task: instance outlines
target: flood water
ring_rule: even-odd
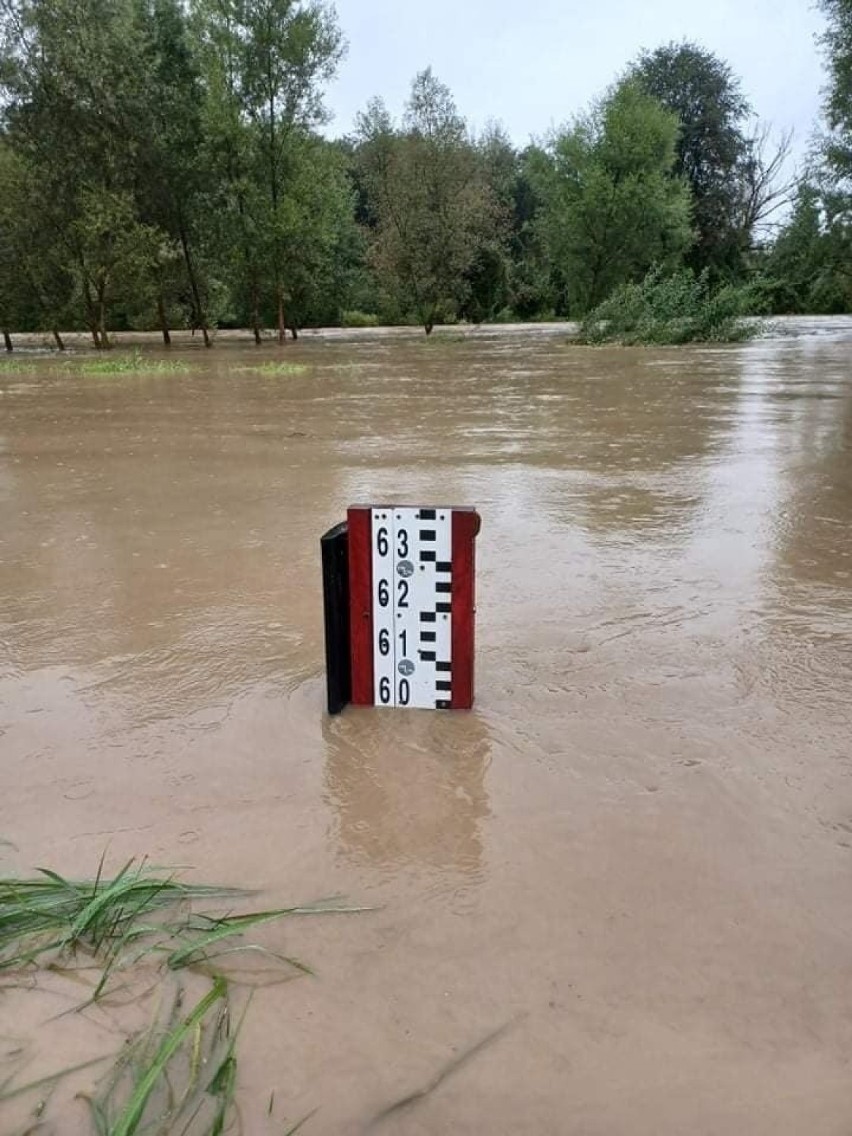
[[[245,1133],[266,1136],[313,1111],[305,1135],[472,1133],[598,1136],[849,1136],[852,1109],[852,318],[782,323],[771,337],[739,347],[640,350],[571,348],[560,329],[496,330],[459,336],[326,334],[286,345],[283,358],[307,369],[276,376],[248,368],[283,356],[275,346],[179,344],[171,355],[192,363],[188,374],[82,375],[57,360],[31,356],[35,370],[0,374],[0,853],[4,876],[45,866],[83,877],[136,856],[187,869],[188,878],[260,889],[262,907],[340,896],[370,912],[284,922],[264,929],[263,943],[307,962],[316,973],[256,995],[240,1036],[239,1099]],[[325,717],[319,538],[354,501],[468,504],[479,508],[477,704],[472,713],[361,710]],[[68,1063],[63,1038],[85,1054],[116,1046],[115,1025],[94,1014],[42,1030],[30,1075]],[[47,1131],[84,1132],[85,1106],[70,1099]],[[31,1011],[42,1025],[64,1008],[35,990]],[[4,1016],[2,1045],[26,1031]]]

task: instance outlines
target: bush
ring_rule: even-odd
[[[619,286],[607,299],[586,315],[580,327],[579,341],[588,344],[619,343],[624,345],[647,344],[681,344],[691,342],[737,342],[753,337],[759,330],[759,324],[744,321],[760,307],[755,287],[727,285],[712,292],[706,271],[697,277],[688,269],[664,277],[660,268],[652,268],[640,284],[629,283]]]
[[[379,319],[378,315],[357,310],[351,310],[342,312],[342,326],[348,328],[370,328],[379,326]]]

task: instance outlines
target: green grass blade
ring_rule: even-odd
[[[215,1003],[225,997],[228,985],[219,977],[211,989],[184,1020],[163,1039],[150,1065],[140,1080],[121,1115],[111,1130],[110,1136],[133,1136],[142,1118],[146,1104],[157,1083],[163,1075],[168,1063],[194,1029],[195,1025],[201,1021]]]
[[[228,916],[214,921],[215,925],[214,930],[199,933],[198,938],[178,948],[168,956],[168,964],[171,969],[177,969],[190,965],[197,956],[204,958],[209,947],[237,935],[241,935],[247,929],[291,915],[295,909],[280,909],[272,911],[256,913],[248,915]]]
[[[75,894],[79,894],[77,888],[69,881],[54,871],[44,868],[37,868],[36,870],[48,878],[48,880],[58,885],[62,888]]]
[[[308,1113],[301,1119],[284,1134],[284,1136],[294,1136],[316,1113],[319,1109],[315,1109]]]
[[[110,1055],[105,1055],[53,1073],[21,1086],[0,1093],[0,1103],[13,1099],[41,1087],[54,1083],[58,1080],[86,1069],[107,1060]]]

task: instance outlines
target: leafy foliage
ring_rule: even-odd
[[[679,127],[676,145],[676,171],[687,180],[691,191],[696,239],[686,261],[698,271],[708,268],[715,277],[736,267],[741,245],[738,217],[739,176],[748,151],[742,124],[750,108],[730,67],[710,52],[692,43],[672,43],[650,52],[643,52],[631,70],[632,76],[652,95],[676,116]]]
[[[825,142],[825,155],[836,176],[843,179],[852,179],[852,0],[820,0],[819,6],[827,17],[827,26],[823,39],[829,74],[829,84],[826,92],[825,111],[827,123],[830,133]]]
[[[751,113],[738,79],[724,61],[694,43],[672,43],[642,54],[604,97],[545,142],[518,149],[497,123],[474,138],[448,89],[428,69],[415,76],[401,122],[392,119],[380,99],[369,103],[353,137],[330,141],[319,132],[327,120],[322,93],[344,54],[344,40],[333,8],[321,0],[0,0],[0,335],[9,351],[16,331],[49,331],[62,349],[61,329],[87,329],[96,347],[110,347],[112,331],[158,328],[168,345],[172,328],[196,329],[210,346],[216,326],[251,328],[257,342],[274,326],[280,343],[303,327],[350,322],[420,324],[429,332],[437,323],[580,316],[625,282],[639,282],[650,267],[708,269],[712,283],[747,279],[765,260],[766,219],[790,198],[783,176],[787,142],[773,147],[767,126],[745,127]],[[778,278],[773,301],[790,310],[848,307],[850,196],[852,192],[852,42],[850,0],[819,0],[829,22],[823,42],[829,69],[823,163],[808,179],[818,190],[817,233],[803,261],[799,221],[791,217],[769,269]]]
[[[624,280],[640,279],[655,262],[674,269],[691,241],[688,192],[685,182],[673,173],[678,126],[676,118],[631,80],[620,84],[593,110],[556,135],[546,150],[534,150],[529,157],[530,178],[543,200],[539,226],[552,263],[558,266],[567,282],[571,312],[579,315],[589,310]]]
[[[402,129],[396,129],[382,103],[376,100],[359,121],[359,161],[367,209],[375,220],[370,241],[370,255],[379,279],[402,311],[414,311],[428,334],[436,324],[454,316],[470,295],[470,276],[490,251],[498,255],[502,238],[501,210],[468,141],[465,122],[458,113],[448,89],[428,69],[414,78]]]
[[[758,331],[758,325],[743,319],[755,310],[756,296],[752,289],[728,285],[711,290],[707,269],[697,278],[689,269],[666,275],[656,266],[640,283],[627,283],[616,289],[609,298],[588,313],[581,326],[579,341],[589,344],[616,343],[627,345],[645,344],[672,345],[693,342],[735,342],[750,338]]]
[[[773,309],[778,312],[841,313],[852,310],[852,228],[846,196],[829,185],[804,182],[799,187],[793,211],[766,257],[763,265]]]

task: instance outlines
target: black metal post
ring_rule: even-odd
[[[348,558],[348,526],[346,522],[340,522],[321,537],[328,711],[330,715],[339,714],[351,698],[351,680]]]

